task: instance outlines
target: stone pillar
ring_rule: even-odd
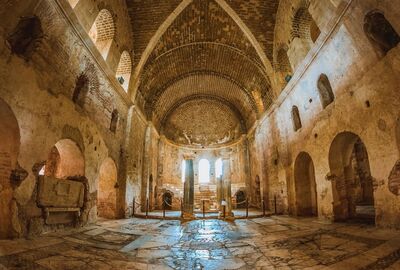
[[[191,159],[186,159],[185,162],[185,176],[184,189],[183,204],[182,215],[183,219],[187,220],[194,219],[194,177],[193,160]]]
[[[218,176],[217,178],[216,176],[216,187],[217,205],[218,209],[221,209],[221,202],[223,198],[223,191],[222,176]]]
[[[223,164],[223,168],[222,183],[222,200],[225,201],[225,217],[228,218],[233,217],[232,207],[231,188],[231,175],[230,162],[230,158],[223,158],[222,160]],[[223,216],[223,205],[221,205],[220,210],[220,216]]]

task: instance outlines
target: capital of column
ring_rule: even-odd
[[[184,153],[183,155],[183,159],[186,160],[194,160],[195,159],[195,155],[191,153]]]

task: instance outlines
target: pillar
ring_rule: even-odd
[[[190,220],[190,219],[194,219],[194,177],[193,160],[191,159],[186,159],[185,162],[185,172],[184,193],[183,200],[182,215],[183,219]]]
[[[218,209],[221,209],[221,203],[223,199],[223,191],[222,176],[218,176],[216,179],[216,187],[217,205]]]
[[[233,217],[232,206],[231,185],[231,175],[230,162],[230,158],[224,158],[222,159],[223,165],[223,169],[222,182],[222,200],[225,201],[225,217],[230,218],[228,217]],[[220,210],[220,216],[223,216],[223,205],[221,205]]]

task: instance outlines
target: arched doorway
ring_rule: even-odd
[[[78,145],[73,141],[69,139],[62,139],[55,144],[50,151],[48,158],[45,165],[45,175],[53,177],[60,179],[65,179],[69,177],[84,176],[85,174],[85,164],[83,155]]]
[[[331,145],[329,155],[329,164],[332,176],[333,198],[333,208],[335,220],[344,220],[354,218],[367,218],[372,219],[375,217],[374,204],[373,183],[370,168],[367,150],[363,142],[356,134],[349,132],[342,132],[336,136]]]
[[[297,215],[302,216],[318,216],[316,185],[314,167],[313,161],[308,153],[302,152],[297,156],[295,163],[294,171],[296,202]]]
[[[117,202],[117,193],[116,189],[117,179],[117,168],[114,161],[110,158],[106,158],[108,159],[104,160],[100,168],[98,183],[98,199],[97,204],[98,216],[111,219],[116,218],[117,214],[116,204]]]
[[[246,208],[246,195],[244,191],[240,190],[236,193],[236,208],[239,209]]]
[[[167,191],[163,194],[163,200],[162,205],[163,203],[163,209],[170,210],[172,210],[173,196],[173,194],[171,192]]]
[[[17,165],[17,161],[20,143],[20,135],[18,123],[16,117],[7,103],[0,98],[0,165],[1,163],[0,170],[0,239],[3,239],[11,237],[11,215],[12,215],[10,206],[13,194],[13,189],[10,182],[10,175]]]

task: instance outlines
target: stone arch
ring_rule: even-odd
[[[297,106],[293,106],[292,109],[292,119],[293,127],[294,131],[295,131],[299,130],[302,126],[299,110]]]
[[[383,13],[377,10],[368,12],[364,19],[364,26],[363,28],[365,33],[369,40],[376,49],[380,55],[386,55],[391,49],[397,46],[400,41],[400,37],[399,35],[390,23],[386,18]]]
[[[162,196],[162,203],[163,209],[170,210],[172,210],[173,201],[174,197],[174,194],[170,191],[168,190],[164,192]]]
[[[124,89],[125,91],[129,91],[128,90],[132,69],[132,62],[130,54],[126,51],[124,51],[121,55],[117,70],[116,75],[118,81]]]
[[[247,200],[246,192],[243,190],[239,190],[235,193],[236,205],[236,209],[241,209],[246,208],[246,198]]]
[[[330,81],[326,74],[321,74],[318,80],[317,85],[318,91],[320,98],[322,106],[324,109],[330,104],[334,101],[335,98]]]
[[[119,116],[118,110],[114,109],[112,112],[111,116],[110,127],[110,131],[114,133],[116,133],[117,128],[118,124]]]
[[[366,217],[375,218],[374,203],[373,178],[372,179],[369,163],[367,149],[359,136],[351,132],[342,132],[335,137],[330,147],[329,154],[330,178],[332,181],[333,203],[334,220],[344,220],[357,217]],[[372,211],[366,212],[363,210],[362,206],[367,206]]]
[[[110,158],[106,158],[103,162],[100,167],[98,183],[98,197],[97,206],[98,216],[105,218],[113,219],[117,217],[117,189],[116,191],[117,183],[117,168],[114,161]]]
[[[398,117],[395,126],[395,134],[394,134],[395,136],[397,148],[399,155],[399,160],[400,158],[400,117]]]
[[[12,226],[11,222],[12,218],[11,204],[13,195],[13,188],[10,179],[13,170],[15,170],[17,166],[17,162],[20,144],[20,132],[18,122],[12,110],[4,100],[0,98],[0,165],[1,163],[0,170],[0,239],[3,239],[12,237]]]
[[[113,17],[110,11],[106,9],[102,9],[96,18],[94,23],[89,32],[89,35],[92,40],[100,53],[104,59],[107,59],[108,54],[111,47],[112,42],[115,35],[116,29],[114,22]]]
[[[396,122],[395,131],[395,136],[398,153],[398,158],[393,168],[392,169],[388,178],[388,185],[389,191],[393,194],[397,196],[400,196],[400,118],[398,118]]]
[[[304,4],[298,9],[294,15],[292,22],[292,29],[291,34],[292,40],[298,38],[308,42],[312,44],[315,42],[320,34],[320,30],[308,10],[308,5]]]
[[[51,149],[49,153],[48,158],[46,161],[44,174],[47,176],[53,177],[61,179],[65,179],[71,177],[79,177],[85,175],[85,164],[84,157],[78,145],[73,140],[69,139],[62,139],[55,144]]]
[[[291,38],[289,46],[288,55],[291,65],[294,71],[300,63],[305,59],[308,53],[314,44],[320,34],[320,31],[316,23],[309,12],[309,5],[308,1],[303,1],[300,6],[293,14],[291,29]]]
[[[291,66],[287,53],[287,49],[286,47],[282,47],[278,50],[277,55],[277,70],[281,72],[287,72],[290,74],[292,74],[292,70]]]
[[[276,55],[276,71],[281,79],[282,83],[283,83],[283,87],[290,81],[293,75],[293,72],[291,64],[288,55],[288,49],[286,45],[283,45],[278,51]]]
[[[72,97],[72,101],[81,107],[83,107],[85,103],[85,101],[89,91],[89,80],[87,76],[83,74],[82,74],[77,78],[76,82]]]
[[[302,216],[318,216],[317,199],[317,195],[316,186],[314,165],[311,156],[305,152],[301,152],[297,157],[295,161],[294,169],[295,191],[296,205],[297,215]]]
[[[40,41],[43,36],[43,32],[40,19],[35,16],[30,17],[22,17],[19,21],[16,27],[13,32],[9,35],[7,39],[7,43],[9,46],[12,52],[26,59],[30,58]]]

